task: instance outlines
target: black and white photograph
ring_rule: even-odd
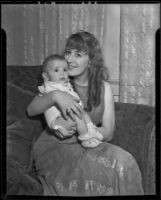
[[[8,3],[4,1],[1,5],[1,36],[2,46],[6,52],[6,58],[2,55],[6,65],[2,66],[6,71],[6,123],[5,146],[6,150],[5,154],[6,164],[5,174],[6,187],[2,194],[2,198],[15,196],[48,197],[96,197],[135,196],[141,199],[146,196],[150,196],[154,199],[157,194],[156,173],[156,92],[156,71],[160,64],[158,43],[160,43],[160,3],[111,3],[87,2],[73,3],[43,2],[39,1],[34,3]]]

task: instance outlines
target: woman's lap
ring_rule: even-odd
[[[43,133],[35,144],[34,153],[36,167],[39,172],[40,179],[44,186],[45,191],[45,195],[71,195],[75,196],[80,195],[80,196],[105,195],[133,194],[142,194],[141,179],[140,172],[136,163],[133,157],[126,151],[119,147],[106,142],[104,142],[99,146],[95,148],[91,149],[86,149],[76,142],[67,139],[67,143],[63,142],[59,142],[55,137],[47,135],[44,131]]]

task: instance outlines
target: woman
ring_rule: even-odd
[[[91,34],[87,32],[81,31],[70,36],[67,41],[64,55],[68,63],[69,73],[73,86],[83,102],[88,113],[93,121],[97,126],[98,131],[102,134],[104,142],[95,148],[83,148],[77,139],[76,135],[62,139],[56,137],[53,132],[47,129],[43,131],[41,135],[36,142],[34,146],[34,156],[36,168],[44,188],[44,195],[79,196],[118,195],[138,195],[143,194],[143,191],[141,183],[141,175],[137,164],[135,160],[128,152],[117,146],[108,143],[111,139],[113,135],[115,123],[114,104],[112,91],[110,86],[106,79],[105,69],[103,65],[103,58],[100,46],[98,40]],[[28,114],[31,116],[42,113],[48,108],[53,105],[57,106],[60,110],[65,118],[65,122],[71,131],[76,129],[76,124],[74,121],[74,116],[77,115],[81,118],[81,109],[78,103],[69,94],[58,91],[55,91],[40,97],[35,97],[28,107]],[[71,116],[73,120],[69,120]]]

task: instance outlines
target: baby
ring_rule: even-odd
[[[78,95],[73,89],[71,83],[69,82],[68,71],[68,66],[67,62],[63,56],[57,55],[51,55],[44,60],[43,65],[43,69],[42,76],[44,80],[44,82],[42,86],[38,86],[39,94],[40,95],[56,90],[58,90],[66,92],[80,100],[80,104],[83,108],[83,105]],[[76,125],[77,131],[79,135],[78,138],[81,142],[82,146],[87,147],[95,147],[99,145],[102,141],[103,137],[101,133],[97,131],[97,127],[93,124],[90,118],[86,112],[84,111],[82,119],[80,119],[76,116],[75,115],[76,121]],[[55,131],[61,138],[65,135],[72,135],[74,131],[67,131],[64,126],[63,128],[63,123],[58,122],[58,120],[61,116],[61,113],[54,105],[47,110],[44,113],[47,124],[50,129],[55,130]]]

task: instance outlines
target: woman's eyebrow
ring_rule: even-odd
[[[75,50],[76,53],[80,53],[84,55],[88,54],[84,51],[82,50]]]
[[[66,54],[66,52],[70,52],[81,53],[81,54],[86,55],[87,53],[85,51],[76,49],[66,49],[65,52]]]

